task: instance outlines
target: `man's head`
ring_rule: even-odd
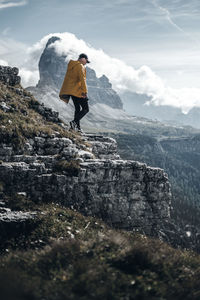
[[[82,53],[83,54],[80,54],[78,59],[84,66],[86,63],[90,63],[89,59],[88,61],[88,56],[86,54]]]

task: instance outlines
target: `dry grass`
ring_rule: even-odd
[[[40,136],[42,132],[47,136],[51,136],[53,134],[59,137],[66,137],[72,139],[76,143],[82,143],[81,137],[77,134],[76,134],[64,129],[59,125],[55,123],[48,121],[33,108],[39,104],[36,99],[28,92],[19,87],[22,92],[22,95],[17,94],[14,88],[5,86],[0,82],[0,101],[5,102],[7,106],[12,109],[6,112],[0,108],[0,138],[1,142],[14,145],[14,147],[18,149],[23,148],[23,144],[27,139],[36,136]]]
[[[37,207],[37,211],[42,212],[40,225],[25,237],[21,236],[18,240],[15,240],[15,245],[7,245],[10,253],[1,257],[0,264],[1,268],[0,277],[2,277],[6,270],[9,279],[14,273],[18,280],[13,281],[13,289],[21,290],[21,295],[26,292],[27,297],[21,299],[92,299],[199,299],[200,295],[199,283],[200,269],[200,258],[196,253],[174,249],[168,245],[156,239],[150,239],[143,235],[113,229],[94,217],[85,217],[79,213],[57,205],[50,204]],[[27,249],[25,251],[16,249]]]

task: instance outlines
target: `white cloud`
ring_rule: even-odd
[[[39,77],[38,70],[38,65],[39,59],[43,50],[44,49],[49,38],[53,36],[58,36],[61,40],[56,41],[52,46],[53,46],[59,55],[67,55],[68,59],[76,59],[81,52],[86,53],[91,61],[90,67],[94,69],[98,77],[104,74],[108,77],[112,84],[114,89],[121,93],[124,91],[136,92],[142,94],[146,94],[152,98],[151,103],[155,105],[169,105],[181,108],[183,112],[187,112],[194,106],[200,106],[200,88],[174,88],[167,86],[165,82],[147,66],[144,65],[137,69],[130,66],[121,60],[109,56],[101,49],[96,49],[82,40],[77,38],[74,34],[65,32],[67,33],[58,33],[50,34],[44,37],[38,42],[31,47],[28,48],[24,46],[18,45],[21,51],[21,57],[25,57],[23,61],[18,60],[20,69],[20,74],[22,78],[22,83],[24,86],[35,85],[38,81]],[[10,60],[5,56],[4,58],[10,65]],[[1,53],[1,43],[0,45],[0,55]]]
[[[0,39],[0,56],[4,59],[13,64],[14,63],[18,63],[23,61],[24,59],[24,53],[26,52],[27,46],[26,44],[14,40],[6,37]]]
[[[22,84],[25,86],[35,85],[38,81],[39,77],[38,67],[38,63],[37,58],[35,61],[34,56],[30,55],[28,46],[27,45],[14,40],[9,38],[2,38],[4,39],[0,39],[0,56],[2,59],[0,60],[0,64],[4,65],[8,65],[12,67],[18,67],[20,71],[20,75],[22,78]]]
[[[3,9],[14,7],[23,6],[27,4],[27,0],[21,1],[13,1],[13,2],[6,0],[0,0],[0,10]]]
[[[3,66],[8,66],[8,62],[4,60],[0,59],[0,65]]]
[[[26,87],[29,86],[35,86],[35,85],[38,81],[39,76],[39,72],[37,68],[37,70],[29,70],[25,68],[20,68],[19,72],[19,76],[21,76],[22,81],[22,85]]]
[[[181,108],[183,113],[188,113],[192,107],[197,106],[195,107],[200,107],[200,89],[198,88],[185,88],[177,89],[168,87],[164,87],[160,94],[150,95],[153,97],[152,101],[148,102],[147,104],[151,103],[155,105],[167,105]]]

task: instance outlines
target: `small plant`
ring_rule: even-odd
[[[79,162],[75,160],[69,161],[69,162],[65,160],[61,160],[57,162],[54,167],[54,171],[59,173],[63,173],[63,172],[68,175],[71,176],[78,176],[78,175],[80,168]]]
[[[39,106],[39,102],[32,97],[30,101],[28,103],[29,108],[35,109],[34,108],[37,106]]]
[[[0,182],[0,192],[3,192],[4,188],[4,186],[3,182]],[[1,161],[0,163],[1,165]]]

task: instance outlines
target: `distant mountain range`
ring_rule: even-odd
[[[147,102],[151,101],[151,98],[146,95],[129,92],[126,92],[120,95],[123,102],[124,109],[132,115],[144,117],[158,120],[162,122],[166,122],[170,124],[179,125],[187,125],[195,127],[200,129],[200,107],[194,107],[190,110],[188,114],[183,114],[180,108],[164,105],[160,106],[156,106],[152,104],[146,105]]]

